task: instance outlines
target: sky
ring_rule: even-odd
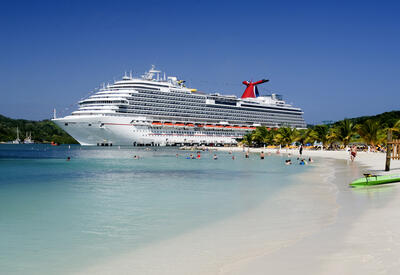
[[[51,118],[55,107],[59,116],[67,115],[77,107],[76,103],[104,82],[111,82],[122,77],[125,71],[132,71],[139,76],[153,64],[166,73],[186,80],[189,86],[208,93],[215,92],[240,96],[245,88],[241,81],[266,78],[271,81],[260,86],[260,92],[266,94],[273,92],[281,94],[287,102],[303,109],[306,122],[310,123],[376,114],[387,111],[400,110],[400,3],[393,1],[116,1],[21,1],[1,1],[0,34],[0,114],[11,117],[38,120]]]

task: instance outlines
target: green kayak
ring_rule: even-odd
[[[391,183],[396,182],[400,182],[400,175],[380,175],[364,174],[364,177],[356,180],[351,183],[350,186],[356,187],[360,186],[364,186],[377,185]]]

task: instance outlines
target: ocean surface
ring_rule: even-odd
[[[201,159],[186,159],[191,154],[197,152],[180,151],[176,148],[95,147],[35,145],[0,145],[0,274],[65,274],[72,273],[114,257],[203,227],[250,210],[262,203],[278,196],[282,190],[296,184],[294,175],[313,169],[312,165],[300,166],[296,162],[290,166],[284,165],[285,157],[272,155],[261,161],[258,154],[250,154],[250,159],[245,159],[242,152],[234,152],[235,159],[227,152],[201,152]],[[213,161],[214,153],[219,157]],[[141,158],[134,159],[135,154]]]

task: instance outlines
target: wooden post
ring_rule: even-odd
[[[390,163],[391,159],[392,143],[391,145],[392,139],[392,129],[390,129],[388,130],[387,141],[387,151],[386,158],[385,171],[390,171]]]

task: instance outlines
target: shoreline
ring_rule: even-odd
[[[391,163],[391,170],[387,172],[384,170],[385,166],[386,154],[381,152],[357,152],[357,156],[354,162],[363,166],[370,172],[378,172],[384,174],[400,174],[400,161],[392,160]],[[268,148],[254,148],[232,147],[204,147],[209,150],[213,150],[227,152],[231,151],[236,153],[238,152],[243,153],[249,149],[249,153],[259,153],[263,151],[264,153],[274,155],[279,155],[287,157],[290,153],[292,158],[299,157],[299,153],[298,149],[288,149],[282,148],[281,150]],[[343,150],[339,151],[332,151],[310,150],[304,149],[302,156],[304,158],[313,157],[326,158],[346,161],[350,163],[350,156],[349,152]],[[280,153],[276,154],[278,150]]]

